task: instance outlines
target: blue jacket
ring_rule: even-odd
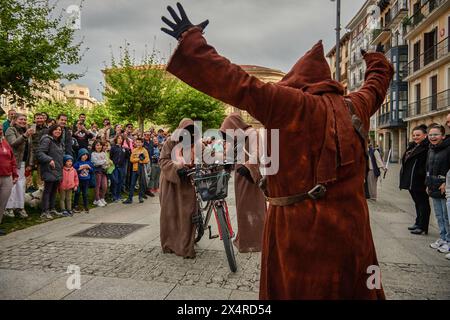
[[[90,159],[89,151],[83,148],[79,150],[78,155],[77,162],[75,162],[74,167],[78,174],[79,180],[90,180],[92,175],[94,171],[94,166]],[[85,161],[81,161],[81,157],[86,154],[88,155],[88,159]],[[86,164],[90,166],[90,169],[80,169],[81,166],[86,165]]]

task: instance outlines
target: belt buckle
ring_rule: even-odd
[[[319,184],[319,185],[316,186],[308,192],[308,195],[311,199],[316,200],[323,198],[325,195],[327,190],[326,190],[325,186]]]

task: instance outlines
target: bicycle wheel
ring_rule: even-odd
[[[193,223],[195,226],[195,243],[197,243],[200,241],[204,234],[204,230],[203,217],[202,212],[199,210],[197,213],[197,215],[193,217]]]
[[[218,219],[220,231],[226,254],[230,269],[234,274],[237,270],[237,266],[230,232],[225,215],[224,207],[220,206],[216,206],[216,212]]]

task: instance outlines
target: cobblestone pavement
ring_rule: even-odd
[[[33,274],[26,281],[37,280],[33,293],[40,289],[44,298],[48,297],[48,292],[43,289],[42,274],[55,274],[65,279],[68,265],[77,265],[85,279],[100,279],[93,293],[95,299],[98,290],[113,290],[111,283],[121,282],[122,288],[139,288],[147,283],[151,286],[162,284],[166,290],[155,298],[165,299],[175,292],[174,297],[179,299],[202,298],[257,299],[259,287],[260,254],[237,254],[238,273],[230,274],[221,242],[217,239],[200,242],[195,259],[183,259],[174,255],[163,254],[159,246],[159,206],[156,198],[142,206],[136,206],[126,211],[120,205],[93,210],[93,214],[66,219],[61,219],[11,234],[0,239],[0,297],[28,298],[32,292],[18,292],[14,281],[22,276],[13,273]],[[388,299],[450,299],[450,262],[428,246],[438,236],[435,221],[428,237],[411,236],[406,228],[413,221],[412,208],[408,201],[408,194],[396,192],[395,182],[385,181],[381,189],[378,203],[369,203],[372,228],[382,274],[382,282]],[[121,240],[77,238],[70,235],[102,222],[135,223],[148,226]],[[234,200],[230,199],[230,209],[235,225]],[[60,299],[70,296],[71,291],[55,298]],[[55,281],[60,288],[66,284]],[[208,296],[211,292],[217,295]]]
[[[153,280],[161,282],[183,285],[198,286],[256,292],[259,291],[260,254],[237,254],[236,258],[239,270],[236,274],[229,273],[229,268],[222,252],[211,250],[197,250],[197,257],[193,259],[184,259],[171,255],[163,254],[159,247],[146,247],[130,244],[112,244],[68,241],[32,241],[22,245],[0,249],[0,269],[27,271],[48,271],[64,273],[69,265],[78,265],[82,275],[132,279],[149,281]]]

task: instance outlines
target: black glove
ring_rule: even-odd
[[[237,173],[248,180],[249,182],[254,183],[253,178],[252,180],[251,174],[248,168],[244,166],[241,166],[238,170],[237,168]]]
[[[180,168],[182,169],[178,169],[177,172],[177,173],[181,180],[186,180],[187,178],[187,169],[185,168]]]
[[[146,160],[145,159],[145,155],[141,153],[139,156],[139,160],[142,161]]]
[[[182,33],[194,26],[189,20],[181,4],[177,2],[177,7],[180,13],[181,18],[177,15],[172,7],[168,5],[167,9],[171,15],[175,22],[170,21],[170,20],[163,16],[161,18],[163,22],[174,30],[170,30],[166,28],[161,28],[162,31],[172,36],[178,40],[181,37]],[[209,20],[204,21],[195,27],[200,27],[203,31],[209,23]]]

